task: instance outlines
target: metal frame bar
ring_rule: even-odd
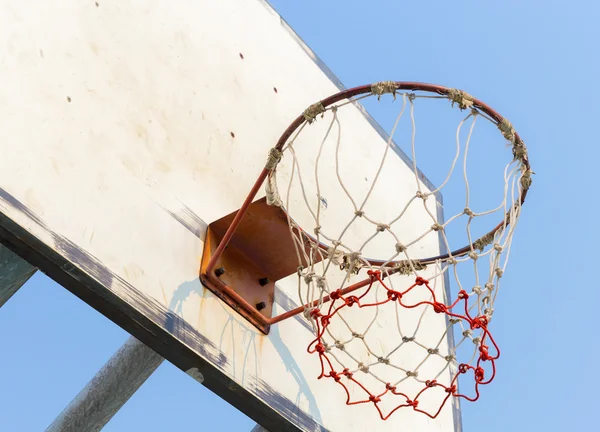
[[[302,313],[308,305],[304,305],[273,318],[267,318],[261,314],[232,288],[219,279],[215,272],[217,263],[236,232],[254,199],[267,178],[270,172],[267,168],[263,168],[247,196],[211,257],[204,273],[200,275],[202,283],[218,295],[231,301],[241,309],[245,318],[264,333],[269,334],[270,326],[283,320]],[[320,101],[321,105],[326,108],[337,102],[361,95],[372,93],[372,85],[370,84],[341,91]],[[396,90],[423,91],[443,95],[448,95],[450,89],[443,86],[414,82],[395,82]],[[281,151],[289,138],[306,120],[305,116],[301,113],[281,135],[274,149]],[[439,260],[443,261],[451,257],[456,257],[464,255],[471,251],[473,245],[469,244],[459,249],[433,257],[417,260],[423,264],[430,264]],[[473,106],[486,114],[499,124],[504,120],[502,116],[486,104],[477,99],[473,99]],[[370,277],[343,290],[344,294],[354,291],[371,283]],[[494,234],[509,221],[503,220],[484,236]],[[397,262],[391,262],[387,265],[390,267],[389,275],[396,273]],[[525,200],[528,187],[522,188],[521,205]],[[384,261],[374,260],[368,260],[372,264],[379,267]],[[515,142],[523,144],[520,136],[515,132]],[[525,156],[524,161],[525,168],[529,169],[529,160]],[[328,295],[323,301],[329,301]],[[316,305],[318,301],[311,305]]]

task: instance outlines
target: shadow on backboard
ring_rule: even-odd
[[[299,365],[280,335],[278,326],[273,326],[268,337],[259,332],[230,308],[219,301],[214,303],[229,315],[221,330],[220,344],[218,348],[224,360],[222,367],[229,366],[228,371],[244,387],[255,394],[262,400],[289,419],[295,419],[298,424],[315,431],[325,430],[319,424],[321,420],[321,414],[315,397]],[[279,393],[265,380],[259,376],[257,361],[259,361],[258,346],[268,341],[272,345],[298,386],[298,393],[295,402]],[[166,329],[176,337],[181,338],[177,330],[181,321],[187,323],[183,318],[183,304],[192,294],[204,298],[209,292],[197,278],[181,284],[174,292],[169,305],[169,310],[165,325]],[[308,402],[310,415],[302,411],[298,406],[303,396]],[[222,353],[226,345],[243,348],[231,349],[231,358]],[[237,370],[240,362],[235,355],[243,355],[241,371]],[[254,386],[247,378],[256,376]],[[254,364],[253,373],[246,370]]]

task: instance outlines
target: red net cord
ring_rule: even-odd
[[[350,295],[344,296],[340,290],[331,292],[327,312],[316,309],[311,310],[311,315],[317,327],[317,336],[309,345],[307,349],[309,353],[318,355],[321,368],[319,379],[330,378],[342,387],[346,395],[346,405],[372,403],[383,420],[388,419],[393,413],[402,408],[411,408],[432,418],[436,418],[450,397],[460,398],[475,402],[479,397],[479,387],[491,383],[496,375],[495,362],[501,353],[488,328],[488,319],[484,315],[472,316],[469,311],[469,294],[462,289],[454,302],[448,305],[438,301],[434,291],[429,285],[429,281],[421,277],[417,277],[412,285],[403,291],[397,291],[388,287],[381,276],[381,271],[367,271],[371,282],[360,296]],[[463,321],[468,328],[482,332],[478,348],[478,356],[471,364],[461,363],[452,377],[449,386],[432,379],[426,381],[422,389],[412,396],[399,391],[390,382],[377,391],[369,389],[347,368],[337,371],[329,353],[330,349],[323,339],[326,329],[339,312],[346,308],[372,308],[395,302],[403,308],[412,309],[421,306],[431,307],[435,313],[445,314],[451,319]],[[419,401],[425,393],[435,388],[441,389],[446,393],[435,412],[425,410],[419,407]],[[474,396],[469,396],[458,391],[458,377],[471,373],[474,381]],[[379,284],[386,290],[387,298],[379,302],[361,303],[375,284]],[[402,300],[406,294],[417,289],[427,289],[431,300],[408,304]],[[380,405],[383,397],[389,398],[396,397],[401,401],[385,414]],[[347,385],[350,381],[364,392],[364,398],[352,400],[351,393]],[[486,379],[486,369],[492,371]]]

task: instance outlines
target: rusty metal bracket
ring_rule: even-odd
[[[290,234],[286,213],[278,207],[269,206],[264,198],[250,204],[230,240],[220,255],[216,255],[217,249],[227,231],[232,225],[239,211],[234,212],[210,224],[206,236],[201,266],[201,281],[210,290],[264,333],[268,334],[273,311],[275,282],[296,272],[298,264],[292,238]],[[216,259],[211,272],[208,268],[212,258]]]
[[[272,325],[303,312],[306,307],[314,307],[317,303],[301,306],[273,317],[273,306],[275,299],[275,282],[297,272],[296,252],[290,232],[286,213],[278,207],[268,205],[265,198],[243,205],[241,209],[210,224],[205,241],[200,273],[200,279],[203,285],[210,290],[264,334],[268,334]],[[371,283],[371,279],[367,278],[342,290],[342,295],[354,291]],[[329,302],[329,296],[325,296],[322,302]],[[321,254],[313,259],[316,264]],[[297,231],[296,234],[305,235]]]

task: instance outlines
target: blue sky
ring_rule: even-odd
[[[594,414],[599,402],[597,365],[600,352],[597,318],[600,296],[594,275],[595,255],[599,238],[597,218],[598,204],[596,188],[600,155],[597,124],[600,112],[596,99],[600,95],[596,81],[600,75],[600,3],[590,1],[506,0],[502,2],[464,1],[292,1],[276,0],[271,3],[347,87],[388,79],[431,82],[467,90],[507,115],[527,143],[536,176],[515,239],[509,270],[496,309],[494,332],[502,347],[498,377],[476,404],[463,403],[464,431],[584,430],[596,423]],[[0,311],[0,332],[3,341],[0,369],[0,431],[42,431],[128,337],[126,333],[40,273],[35,275]],[[248,431],[255,423],[166,362],[104,429],[110,431],[212,430],[217,431]],[[374,113],[384,126],[391,120],[383,114]]]

